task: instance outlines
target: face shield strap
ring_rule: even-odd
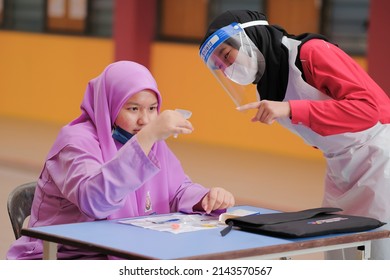
[[[244,23],[239,23],[239,24],[242,29],[246,29],[244,28],[260,25],[269,25],[268,22],[269,21],[263,20],[255,20],[257,21],[252,21]]]

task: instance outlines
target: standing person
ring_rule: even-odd
[[[390,99],[386,94],[352,58],[321,35],[307,33],[296,36],[289,34],[281,27],[274,25],[269,25],[265,16],[255,11],[240,10],[226,12],[217,17],[210,25],[200,48],[200,56],[235,102],[239,111],[255,110],[254,116],[250,121],[271,124],[275,121],[304,139],[306,143],[321,150],[327,162],[327,167],[323,205],[342,208],[346,214],[366,216],[376,218],[384,222],[390,223]],[[390,259],[390,240],[373,241],[372,259]],[[246,103],[244,89],[253,83],[257,89],[257,101]],[[328,257],[334,259],[355,257],[356,250],[331,252]]]
[[[142,65],[128,61],[120,61],[110,65],[97,77],[89,82],[81,106],[81,115],[69,124],[63,127],[49,153],[38,181],[28,227],[33,227],[108,219],[124,218],[181,211],[186,213],[201,212],[209,213],[218,209],[225,209],[234,205],[234,198],[231,193],[222,188],[207,188],[195,183],[185,174],[180,163],[164,140],[175,134],[190,134],[193,130],[192,124],[179,113],[171,110],[160,111],[161,97],[155,81],[150,72]],[[23,236],[13,243],[7,254],[7,259],[42,259],[43,248],[41,240]],[[62,259],[107,259],[107,256],[59,244],[58,257]]]

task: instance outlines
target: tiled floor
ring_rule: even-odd
[[[175,139],[171,139],[167,142],[181,161],[184,168],[192,180],[207,186],[222,186],[234,193],[238,205],[246,204],[286,211],[291,211],[320,206],[322,194],[322,184],[325,167],[325,163],[321,161],[307,160],[278,156],[250,151],[185,142],[181,137]],[[16,185],[35,180],[39,174],[42,163],[60,128],[56,125],[12,119],[0,118],[0,169],[1,186],[0,191],[0,222],[2,230],[0,236],[0,259],[3,259],[10,244],[14,239],[6,208],[6,202],[8,194]],[[301,257],[309,259],[323,258],[321,255],[315,254]]]

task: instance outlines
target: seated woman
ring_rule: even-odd
[[[124,218],[181,211],[186,213],[201,212],[210,213],[215,210],[228,208],[234,205],[234,196],[223,188],[208,189],[191,181],[184,171],[180,163],[164,140],[172,135],[192,133],[193,129],[192,124],[179,113],[172,110],[160,111],[161,99],[155,80],[147,68],[134,62],[120,61],[110,65],[97,77],[89,82],[81,106],[81,116],[62,128],[53,146],[48,154],[37,184],[29,225],[31,227],[109,219]],[[42,241],[24,236],[13,243],[7,254],[7,259],[41,259],[43,252]],[[106,259],[111,257],[59,244],[58,259]]]

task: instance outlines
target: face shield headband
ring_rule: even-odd
[[[250,99],[256,99],[255,90],[255,85],[252,84],[256,78],[260,78],[264,74],[265,64],[264,57],[244,31],[245,28],[257,25],[268,25],[268,22],[264,20],[258,20],[245,23],[233,23],[218,30],[211,35],[202,45],[199,52],[200,56],[234,102],[238,106],[242,105],[255,100]]]

